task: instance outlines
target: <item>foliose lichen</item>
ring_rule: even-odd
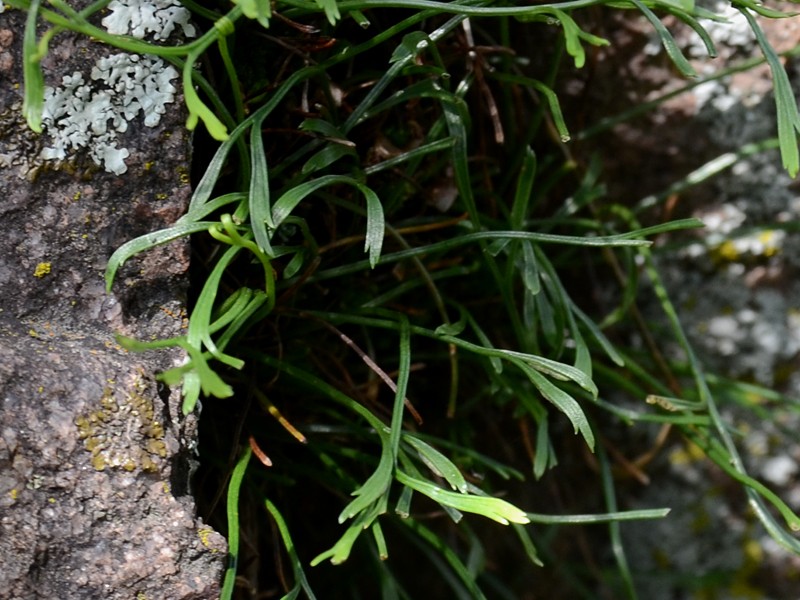
[[[128,171],[124,160],[130,155],[127,149],[118,147],[117,136],[128,129],[128,123],[141,112],[144,116],[144,124],[149,127],[157,126],[166,109],[166,104],[173,102],[176,90],[171,81],[178,77],[177,71],[158,58],[119,53],[97,60],[90,74],[91,82],[86,81],[83,74],[77,71],[62,78],[62,84],[59,88],[46,87],[42,123],[50,138],[50,145],[41,150],[41,158],[48,160],[63,160],[75,151],[85,148],[95,163],[107,171],[118,175]]]
[[[145,126],[156,127],[165,111],[165,105],[174,101],[176,89],[171,82],[178,77],[177,71],[158,57],[144,57],[133,54],[117,53],[97,60],[88,77],[79,71],[62,77],[60,88],[46,87],[42,123],[51,141],[39,155],[41,159],[63,161],[78,150],[85,149],[94,162],[109,172],[119,175],[127,171],[125,160],[130,154],[129,150],[118,146],[118,134],[127,131],[128,123],[142,113]],[[179,27],[184,37],[195,37],[196,31],[190,22],[191,13],[176,0],[112,0],[102,23],[111,34],[130,35],[139,39],[149,38],[155,41],[166,41]]]
[[[99,408],[88,413],[78,416],[74,421],[85,449],[91,453],[91,464],[97,471],[102,471],[109,467],[131,472],[139,469],[145,472],[157,472],[167,454],[167,448],[164,440],[165,434],[163,426],[156,416],[153,404],[147,396],[144,379],[138,378],[130,390],[123,392],[114,392],[110,387],[105,390],[99,402]]]
[[[141,40],[150,33],[156,41],[164,41],[172,34],[176,26],[181,27],[184,36],[193,38],[196,34],[195,28],[188,22],[192,14],[176,0],[113,0],[107,7],[111,13],[102,20],[102,25],[112,34],[130,35]]]

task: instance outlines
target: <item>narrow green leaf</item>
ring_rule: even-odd
[[[369,20],[361,11],[357,10],[349,10],[348,15],[363,29],[367,28],[372,24]]]
[[[187,58],[183,70],[183,87],[185,103],[189,112],[186,124],[188,130],[193,131],[197,125],[199,119],[201,118],[212,138],[218,141],[225,141],[228,137],[227,129],[217,116],[202,102],[194,87],[192,76],[192,72],[195,56],[190,54]]]
[[[573,340],[575,344],[575,367],[585,373],[590,379],[592,376],[592,358],[589,350],[579,330],[576,327],[572,328],[573,336]]]
[[[488,336],[479,325],[475,319],[466,311],[464,313],[467,317],[467,321],[470,327],[484,347],[493,348],[493,346]],[[494,372],[499,375],[503,370],[503,365],[502,360],[497,356],[493,355],[488,358]]]
[[[785,530],[777,521],[756,491],[751,488],[746,488],[747,493],[750,505],[769,534],[779,545],[796,555],[800,555],[800,542],[792,535]]]
[[[242,11],[247,18],[257,21],[263,28],[269,28],[269,20],[271,17],[271,4],[270,0],[233,0],[234,4],[238,4],[242,9]]]
[[[363,522],[358,520],[349,526],[346,531],[333,547],[315,557],[310,563],[312,567],[316,566],[325,560],[330,558],[330,562],[335,565],[345,562],[349,556],[353,545],[363,531],[364,527]]]
[[[443,454],[427,443],[409,434],[405,434],[403,438],[405,442],[411,445],[418,452],[420,457],[434,473],[434,474],[444,478],[453,489],[465,494],[467,490],[467,483],[458,467]]]
[[[585,52],[580,41],[579,28],[573,19],[567,13],[553,8],[552,12],[555,18],[561,23],[565,38],[565,46],[568,54],[573,57],[576,68],[582,68],[585,63]]]
[[[234,203],[240,203],[247,200],[248,196],[246,193],[235,192],[226,194],[204,202],[193,209],[189,209],[186,214],[177,221],[176,224],[196,221],[205,217],[215,212],[224,207]]]
[[[309,600],[316,600],[316,597],[311,588],[304,571],[302,562],[298,555],[286,523],[283,517],[274,504],[269,499],[265,499],[265,504],[266,508],[274,520],[276,524],[289,558],[296,582],[295,590],[300,586],[306,594]],[[285,595],[284,599],[289,600]]]
[[[268,166],[263,142],[261,129],[262,121],[257,119],[252,125],[250,139],[251,169],[249,192],[249,206],[251,226],[256,243],[261,251],[271,256],[272,252],[267,227],[274,229],[270,204],[270,196]]]
[[[417,433],[414,435],[419,438],[426,437],[439,446],[452,449],[460,455],[466,456],[475,461],[476,464],[481,465],[493,471],[503,479],[507,480],[512,477],[520,481],[526,479],[522,473],[468,447],[440,438],[435,438]]]
[[[445,504],[440,506],[442,509],[453,522],[455,524],[460,523],[463,518],[463,513],[452,507]]]
[[[670,513],[671,508],[660,508],[656,509],[649,509],[593,514],[549,515],[534,513],[527,513],[532,523],[574,525],[606,523],[616,521],[648,520],[664,518]]]
[[[374,521],[371,526],[371,530],[377,546],[379,558],[382,560],[388,559],[389,555],[387,545],[382,530],[378,521]]]
[[[510,225],[513,230],[523,230],[524,222],[528,215],[528,209],[531,196],[536,175],[537,165],[537,160],[535,152],[528,146],[524,152],[523,162],[517,179],[517,183],[514,200],[512,206],[510,218]]]
[[[270,303],[270,298],[267,293],[262,290],[255,290],[252,297],[242,309],[235,311],[230,311],[234,315],[229,326],[225,330],[219,337],[216,342],[218,346],[222,351],[238,332],[243,329],[248,320],[264,305]],[[213,333],[215,322],[209,327],[209,331]],[[243,361],[237,364],[243,365]],[[268,311],[271,311],[271,305]],[[234,365],[235,369],[238,366]]]
[[[191,367],[197,375],[199,379],[200,388],[204,395],[220,398],[225,398],[233,396],[233,389],[214,371],[209,366],[202,353],[194,348],[187,345],[185,348],[191,360]],[[165,378],[169,371],[164,373]],[[184,404],[184,409],[186,408],[186,404]]]
[[[535,565],[540,567],[545,566],[539,557],[534,544],[527,529],[522,525],[514,523],[512,526],[519,539],[528,558]]]
[[[372,268],[376,266],[380,258],[384,237],[385,224],[384,219],[383,207],[376,193],[366,186],[362,184],[356,185],[361,191],[365,198],[367,206],[367,220],[366,237],[364,251],[368,253],[369,261]]]
[[[40,5],[40,0],[32,0],[28,9],[23,38],[23,71],[24,85],[23,114],[31,130],[37,133],[42,133],[42,116],[44,104],[44,78],[41,67],[41,61],[42,57],[39,53],[36,37],[36,27]]]
[[[597,396],[598,392],[596,385],[586,373],[572,366],[538,356],[507,351],[502,351],[507,355],[521,358],[527,364],[533,367],[534,369],[557,379],[566,380],[572,380],[595,397]]]
[[[786,72],[780,60],[756,20],[751,13],[741,6],[737,6],[738,10],[744,15],[755,35],[770,68],[772,74],[777,115],[778,135],[783,165],[791,177],[795,177],[800,169],[800,152],[798,148],[797,134],[800,130],[800,114],[798,114],[797,102]]]
[[[637,7],[652,25],[661,39],[663,45],[667,53],[675,65],[684,76],[691,77],[696,77],[697,75],[694,69],[679,49],[674,39],[658,17],[640,0],[628,0]]]
[[[226,570],[220,600],[232,600],[238,566],[239,548],[239,501],[241,485],[252,453],[250,446],[246,446],[233,471],[228,488],[227,501],[228,547],[229,564]]]
[[[208,164],[202,177],[196,186],[192,195],[187,212],[184,218],[195,219],[194,215],[200,212],[211,197],[221,173],[227,163],[229,154],[233,146],[239,139],[245,129],[244,124],[236,128],[227,139],[221,144]]]
[[[690,10],[686,12],[680,11],[674,11],[673,13],[685,23],[691,27],[695,31],[702,41],[710,58],[716,58],[718,54],[713,40],[704,26],[695,18],[690,13],[693,11]]]
[[[628,597],[632,600],[638,600],[635,587],[627,558],[621,533],[619,521],[613,520],[608,523],[611,541],[611,549],[617,564],[617,569],[625,587]],[[616,487],[605,448],[601,445],[598,450],[598,461],[600,465],[603,493],[608,511],[612,513],[617,512]]]
[[[336,0],[315,0],[316,4],[323,9],[328,20],[331,25],[335,25],[340,18],[340,13]]]
[[[512,523],[528,524],[529,520],[523,511],[511,504],[499,498],[462,494],[445,490],[429,482],[408,476],[398,469],[396,476],[399,482],[432,499],[442,505],[449,506],[457,510],[481,515],[505,525]]]
[[[294,187],[281,195],[272,207],[272,219],[274,227],[279,227],[284,220],[288,217],[300,202],[320,188],[338,183],[346,183],[350,185],[357,183],[351,178],[340,175],[327,175],[321,177]]]
[[[289,279],[293,277],[298,273],[305,263],[306,256],[302,250],[296,252],[284,269],[282,275],[282,279]]]
[[[789,529],[794,532],[800,531],[800,517],[775,493],[759,481],[751,477],[731,464],[731,458],[722,444],[715,440],[704,439],[697,435],[689,434],[690,439],[703,449],[710,459],[734,479],[756,492],[771,504],[780,513]]]
[[[355,157],[357,154],[354,148],[350,146],[334,143],[329,143],[308,159],[301,169],[301,175],[308,175],[316,171],[324,169],[345,156],[350,156]]]
[[[299,185],[284,193],[275,203],[272,208],[272,215],[274,226],[278,227],[292,212],[300,202],[313,193],[323,187],[335,184],[344,184],[352,186],[359,190],[364,196],[367,206],[367,219],[365,251],[369,253],[369,264],[373,267],[378,263],[383,242],[385,225],[382,205],[376,193],[365,185],[350,177],[339,175],[327,175]]]
[[[442,335],[459,336],[465,329],[469,319],[467,312],[463,306],[459,306],[459,320],[454,323],[445,323],[440,325],[435,329],[434,333],[438,335]]]
[[[570,136],[560,105],[557,94],[549,87],[537,80],[533,79],[526,79],[527,83],[537,90],[543,96],[547,103],[555,126],[562,142],[569,142]],[[596,38],[607,45],[609,43],[604,40]]]
[[[534,302],[538,324],[541,328],[541,332],[544,338],[553,349],[558,357],[564,338],[564,323],[560,305],[554,305],[551,301],[548,294],[544,293],[535,295]]]
[[[133,352],[140,352],[171,347],[178,345],[185,339],[181,337],[162,339],[144,342],[125,336],[119,334],[115,334],[115,340],[123,349]]]
[[[363,485],[351,494],[357,497],[347,505],[340,514],[338,519],[340,524],[358,515],[367,509],[374,503],[388,490],[392,480],[392,473],[394,462],[391,446],[387,435],[382,432],[381,437],[382,446],[380,461],[376,469]]]
[[[187,372],[180,377],[172,384],[167,377],[168,372],[160,374],[160,379],[169,386],[181,384],[181,392],[183,396],[183,400],[181,409],[184,416],[188,415],[193,411],[196,406],[200,396],[201,390],[200,375],[196,372]]]
[[[451,149],[454,143],[454,138],[448,137],[418,147],[373,165],[364,168],[364,174],[369,175],[391,168],[395,167],[406,162],[416,161],[428,154]]]
[[[459,321],[455,323],[446,323],[438,326],[434,332],[438,335],[447,335],[456,336],[463,332],[466,326],[466,321]]]
[[[551,445],[549,435],[549,422],[546,414],[544,417],[540,418],[537,425],[536,454],[535,455],[533,469],[535,478],[538,480],[543,476],[550,463],[550,455]]]
[[[772,9],[757,2],[750,0],[734,0],[733,5],[739,7],[747,7],[760,15],[772,19],[779,19],[797,16],[798,13],[794,12],[783,12]]]
[[[371,118],[398,105],[403,105],[423,98],[434,99],[453,104],[455,98],[452,93],[444,89],[435,78],[429,77],[420,81],[411,84],[399,91],[393,94],[385,100],[379,103],[374,104],[369,110],[364,113],[364,119]],[[440,74],[436,69],[433,75]]]
[[[402,433],[404,408],[410,373],[411,359],[410,324],[405,315],[399,315],[400,330],[399,351],[399,362],[398,373],[392,412],[389,440],[394,465],[397,463]]]
[[[240,368],[244,365],[241,360],[225,355],[219,350],[211,336],[210,326],[217,295],[222,278],[228,267],[243,247],[231,245],[219,259],[208,276],[198,297],[191,315],[187,332],[187,345],[199,353],[204,345],[215,358],[235,368]]]
[[[586,327],[603,349],[611,360],[620,367],[624,366],[624,360],[616,349],[602,332],[595,322],[576,306],[572,307],[573,312]]]
[[[317,118],[308,118],[303,121],[299,127],[300,130],[319,134],[332,140],[338,140],[347,141],[344,133],[337,127],[329,121]]]
[[[594,449],[595,441],[593,432],[584,412],[576,400],[552,383],[538,371],[519,361],[514,361],[517,366],[524,372],[544,397],[565,414],[573,425],[575,433],[581,433],[590,449]]]
[[[144,235],[129,241],[118,248],[110,258],[105,271],[106,291],[110,293],[118,269],[131,257],[139,253],[152,248],[192,234],[207,230],[215,224],[214,222],[179,222],[171,227]]]
[[[396,505],[395,512],[400,518],[404,519],[410,517],[410,506],[413,494],[413,490],[408,487],[403,487],[403,489]]]
[[[430,39],[426,33],[422,31],[414,31],[404,36],[400,44],[394,50],[389,63],[404,62],[416,56],[427,47]]]

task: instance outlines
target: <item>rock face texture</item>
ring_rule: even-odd
[[[54,133],[33,134],[22,121],[22,35],[25,15],[12,11],[0,15],[0,308],[0,599],[210,599],[218,597],[226,546],[223,538],[196,518],[189,487],[196,422],[181,415],[178,394],[159,385],[153,374],[183,360],[180,353],[129,354],[115,343],[115,332],[139,339],[180,335],[183,326],[188,260],[188,247],[180,242],[157,249],[130,261],[119,273],[112,294],[105,293],[103,274],[109,256],[119,245],[143,233],[167,226],[180,216],[188,200],[189,145],[179,98],[169,104],[156,127],[152,115],[130,114],[123,131],[116,130],[114,156],[86,147],[67,148],[64,158],[54,158]],[[46,84],[57,89],[65,75],[81,72],[88,89],[72,93],[88,95],[101,84],[91,79],[91,69],[101,59],[119,52],[65,32],[54,39],[44,65]]]
[[[678,77],[644,19],[621,19],[608,25],[608,31],[589,30],[609,38],[613,44],[598,51],[593,80],[573,84],[590,112],[589,123],[609,116],[608,126],[589,141],[602,157],[606,175],[610,173],[609,196],[660,220],[695,215],[706,227],[655,248],[660,271],[687,334],[708,372],[739,379],[782,392],[782,398],[754,393],[741,403],[721,385],[713,389],[723,417],[737,433],[736,440],[750,474],[764,482],[796,510],[800,503],[800,448],[796,434],[800,421],[796,407],[800,390],[800,238],[797,234],[800,211],[797,183],[784,171],[777,149],[749,149],[777,135],[772,79],[766,64],[751,65],[762,54],[743,15],[717,0],[702,4],[727,17],[728,23],[705,23],[720,55],[709,60],[698,36],[676,22],[666,22],[700,77],[694,83]],[[653,469],[659,482],[643,490],[631,507],[670,506],[673,510],[665,520],[626,524],[623,530],[639,596],[654,600],[701,596],[782,598],[795,596],[800,559],[774,542],[747,509],[740,491],[679,439],[672,440]],[[777,52],[786,52],[800,44],[800,24],[796,19],[760,20],[760,25]],[[642,114],[615,119],[633,106],[680,92]],[[783,60],[796,95],[800,85],[800,71],[793,56]],[[657,342],[671,359],[685,360],[666,332]],[[654,302],[644,303],[645,314],[655,323],[664,324],[661,308]]]

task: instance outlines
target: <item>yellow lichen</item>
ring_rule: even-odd
[[[691,464],[703,460],[705,457],[703,450],[698,446],[689,442],[684,449],[675,449],[669,453],[669,459],[670,463],[677,466]]]
[[[98,408],[75,418],[74,422],[85,449],[92,454],[90,461],[95,470],[102,471],[108,467],[133,472],[139,469],[145,472],[157,472],[167,454],[167,447],[164,441],[165,432],[162,424],[158,421],[153,403],[148,395],[148,387],[143,377],[139,376],[128,389],[115,388],[113,379],[108,380],[109,385],[104,391],[98,403]]]
[[[196,531],[201,542],[205,547],[210,549],[212,553],[216,553],[218,550],[211,544],[210,537],[214,532],[210,527],[202,527]]]
[[[50,273],[51,271],[51,262],[41,262],[37,264],[37,265],[34,271],[34,277],[41,278]]]
[[[184,167],[179,167],[178,170],[180,183],[187,186],[190,182],[190,175],[188,169]]]
[[[759,233],[757,237],[758,241],[762,243],[764,247],[763,254],[764,256],[769,257],[776,255],[780,250],[780,243],[781,239],[774,230],[764,230]]]
[[[727,240],[718,246],[714,251],[715,256],[724,262],[734,262],[741,256],[735,244],[732,240]]]

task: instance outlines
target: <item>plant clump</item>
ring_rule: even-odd
[[[109,259],[105,280],[110,291],[124,262],[158,245],[194,234],[203,253],[188,328],[175,338],[141,341],[118,337],[128,351],[183,348],[187,361],[161,374],[163,383],[182,387],[184,414],[205,405],[199,497],[211,498],[210,520],[228,533],[230,560],[221,598],[229,600],[248,571],[247,588],[262,593],[280,581],[287,597],[314,596],[312,585],[335,597],[522,597],[534,585],[565,590],[562,597],[589,597],[599,580],[609,597],[636,598],[636,584],[620,533],[624,521],[669,518],[660,498],[635,510],[623,484],[626,475],[643,482],[669,436],[679,437],[708,465],[744,491],[755,514],[777,543],[800,556],[800,518],[784,500],[752,476],[721,405],[730,397],[701,364],[666,287],[658,260],[677,231],[702,227],[698,217],[645,223],[642,212],[607,195],[601,159],[586,155],[582,133],[611,127],[562,113],[555,79],[568,68],[590,68],[604,28],[575,3],[516,5],[463,2],[401,2],[344,3],[241,0],[192,8],[207,33],[181,48],[148,45],[149,53],[182,63],[188,128],[204,125],[201,162],[188,211],[173,224],[124,243]],[[739,0],[735,7],[761,46],[776,83],[778,147],[788,173],[800,171],[800,117],[784,69],[755,20],[766,12],[751,0]],[[698,74],[654,10],[662,10],[697,31],[710,54],[715,44],[699,22],[716,15],[691,3],[644,3],[632,0],[679,73],[690,78]],[[587,556],[568,550],[562,527],[581,523],[606,523],[611,549]],[[114,3],[114,31],[148,33],[159,3]],[[102,412],[81,417],[77,425],[95,457],[108,450],[99,428],[122,405],[104,395]],[[722,249],[721,259],[736,252],[769,261],[783,254],[784,238],[773,235]],[[67,18],[71,26],[126,51],[141,47],[124,35],[101,35],[82,13]],[[659,317],[649,323],[638,307],[637,292],[650,288]],[[97,461],[128,468],[135,460],[107,453]],[[35,125],[37,98],[29,93],[27,117]],[[540,584],[542,564],[560,586]],[[609,541],[587,535],[583,549]],[[203,54],[212,70],[192,69]],[[732,325],[719,320],[713,329],[725,335]],[[147,425],[131,426],[144,441]],[[225,494],[227,507],[213,510]]]

